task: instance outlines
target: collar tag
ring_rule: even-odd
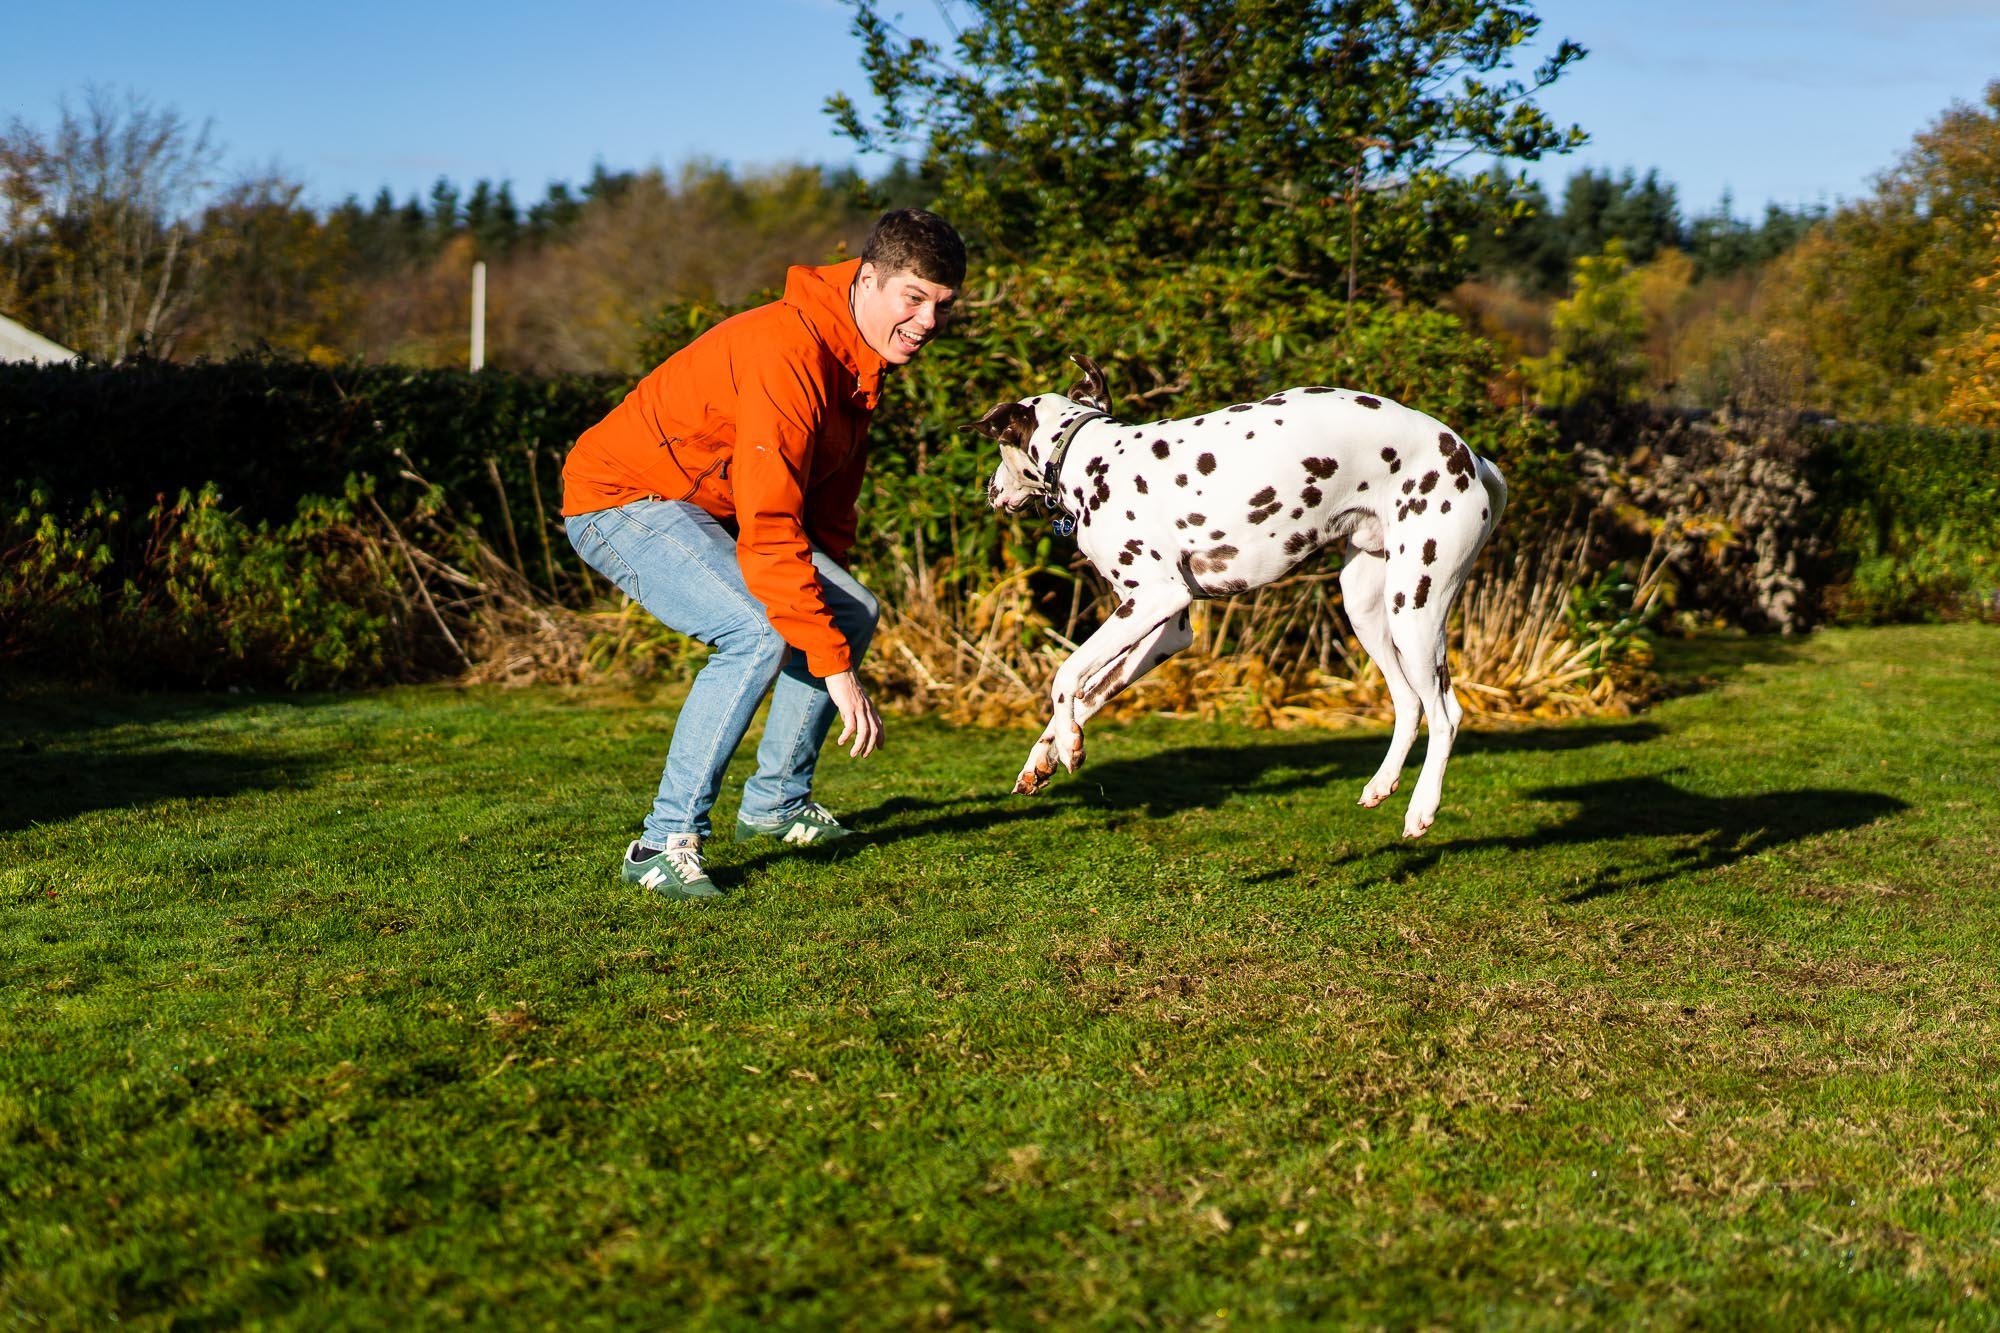
[[[1065,513],[1057,515],[1052,521],[1052,527],[1056,536],[1066,538],[1072,536],[1076,527],[1076,520]]]

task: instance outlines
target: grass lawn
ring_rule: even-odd
[[[1402,796],[1372,813],[1352,804],[1385,743],[1382,733],[1276,733],[1166,720],[1093,728],[1089,766],[1035,799],[1006,794],[1032,737],[891,718],[889,749],[863,764],[829,754],[819,795],[871,835],[853,851],[718,850],[719,903],[673,904],[617,883],[614,865],[656,778],[673,699],[621,692],[416,690],[317,698],[19,696],[0,706],[0,1326],[850,1325],[1446,1325],[1479,1327],[2000,1324],[2000,631],[1965,626],[1832,632],[1803,643],[1739,642],[1675,649],[1670,665],[1705,682],[1638,718],[1463,737],[1432,834],[1401,842]]]

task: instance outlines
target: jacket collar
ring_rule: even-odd
[[[862,337],[850,308],[851,290],[862,261],[855,259],[824,266],[794,266],[788,269],[783,302],[797,309],[814,333],[855,377],[854,397],[862,408],[872,411],[879,403],[882,379],[888,364]]]

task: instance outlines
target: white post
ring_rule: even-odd
[[[474,373],[482,370],[485,358],[485,329],[486,265],[482,260],[474,264],[472,274],[471,341],[470,368]]]

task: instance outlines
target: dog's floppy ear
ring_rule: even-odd
[[[1079,352],[1070,357],[1084,372],[1085,378],[1072,386],[1065,395],[1074,401],[1104,412],[1109,412],[1110,404],[1107,385],[1102,371],[1092,358]]]
[[[976,431],[992,439],[1014,447],[1023,447],[1032,436],[1036,422],[1036,415],[1033,409],[1021,402],[1009,402],[996,406],[979,421],[961,426],[961,430]]]

